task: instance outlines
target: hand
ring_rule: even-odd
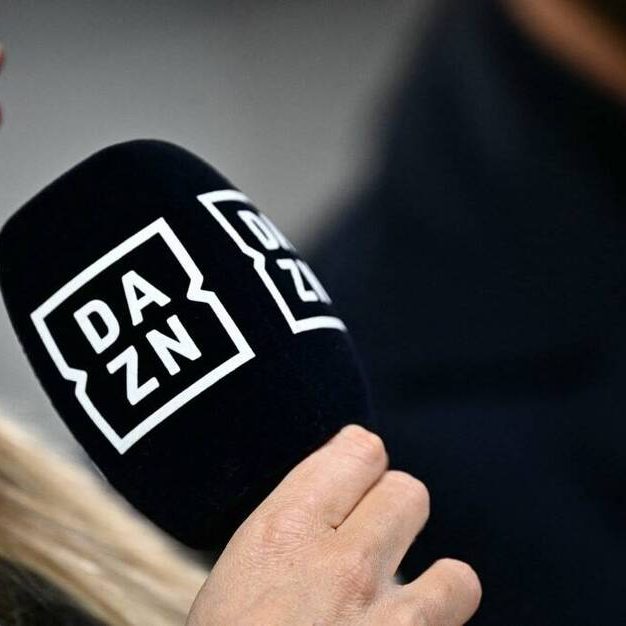
[[[427,520],[429,509],[429,495],[424,485],[406,473],[387,470],[387,457],[381,438],[358,426],[348,426],[324,446],[296,466],[235,533],[198,595],[188,618],[188,626],[372,625],[457,625],[465,623],[477,609],[481,595],[480,583],[474,571],[464,563],[449,559],[440,560],[414,581],[405,585],[395,583],[393,576],[406,551]]]

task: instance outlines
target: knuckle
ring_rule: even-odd
[[[402,497],[417,505],[422,509],[426,508],[428,510],[430,507],[430,494],[425,484],[420,480],[405,472],[397,470],[390,470],[385,474],[385,479],[401,492]]]
[[[335,558],[335,573],[337,584],[335,588],[339,595],[341,600],[353,605],[364,606],[371,604],[377,595],[379,587],[379,579],[376,569],[374,557],[361,550],[352,549]]]
[[[473,568],[468,564],[460,560],[448,558],[438,560],[436,564],[445,569],[458,580],[465,589],[469,598],[476,609],[479,605],[482,595],[482,587],[478,576]]]
[[[473,569],[467,564],[456,559],[444,558],[437,560],[429,570],[437,570],[434,577],[427,588],[422,589],[420,595],[414,598],[416,613],[416,624],[423,626],[433,626],[442,623],[442,613],[449,612],[449,605],[455,606],[455,613],[465,615],[464,620],[474,614],[479,605],[482,593],[479,579]]]
[[[257,546],[265,554],[269,553],[278,555],[293,551],[297,547],[307,542],[311,536],[314,523],[310,512],[305,508],[290,506],[267,512],[257,521]]]
[[[311,526],[318,517],[320,509],[324,503],[324,497],[313,490],[309,490],[304,482],[295,498],[291,498],[291,502],[286,502],[284,498],[281,499],[288,514],[306,525]]]
[[[357,425],[350,425],[345,427],[342,431],[343,438],[348,442],[351,453],[356,457],[368,463],[373,463],[386,460],[387,455],[384,444],[380,436]]]

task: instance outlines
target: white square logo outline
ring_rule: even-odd
[[[325,315],[296,319],[288,304],[266,269],[266,258],[264,254],[248,245],[216,205],[221,202],[234,201],[252,206],[251,201],[241,192],[230,189],[208,192],[197,196],[197,198],[228,234],[243,253],[253,260],[253,266],[272,297],[289,326],[293,334],[319,329],[328,328],[348,332],[344,322],[338,317]]]
[[[50,356],[64,379],[75,383],[74,394],[90,419],[119,453],[123,454],[155,427],[201,393],[248,361],[255,357],[254,352],[215,292],[201,289],[204,277],[189,254],[164,218],[161,217],[139,231],[105,254],[74,277],[31,313],[31,319]],[[208,372],[162,405],[122,437],[116,432],[98,410],[86,393],[88,373],[84,370],[71,367],[65,360],[46,324],[45,318],[71,295],[99,274],[152,237],[160,235],[189,277],[189,285],[186,296],[190,300],[209,305],[226,331],[237,350],[236,354]]]

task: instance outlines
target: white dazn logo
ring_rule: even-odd
[[[253,210],[250,201],[243,193],[233,190],[220,190],[199,195],[198,199],[232,239],[243,253],[251,259],[255,270],[281,312],[293,334],[325,328],[346,331],[346,327],[342,320],[324,310],[332,302],[328,294],[306,262],[297,257],[293,246],[266,216]],[[278,276],[287,277],[293,297],[289,299],[276,283]],[[236,202],[244,205],[243,209],[228,212],[220,210],[219,204],[228,202]],[[318,307],[314,312],[306,308]],[[253,247],[251,240],[261,249]],[[296,306],[300,309],[299,313],[293,310]],[[244,237],[249,236],[248,243]]]
[[[160,423],[202,392],[255,356],[254,352],[216,294],[202,288],[204,277],[185,248],[164,219],[160,218],[127,239],[70,280],[32,313],[31,318],[50,356],[64,379],[74,383],[74,394],[89,417],[121,455]],[[172,311],[174,295],[145,272],[128,266],[141,251],[158,245],[166,247],[173,258],[167,261],[186,275],[188,284],[182,296],[190,306],[207,306],[206,319],[194,329],[214,328],[220,349],[204,356],[200,347],[205,343],[195,338],[181,310]],[[114,403],[118,401],[135,412],[129,423],[121,426]],[[79,345],[77,361],[98,360],[93,367],[73,367],[68,353],[74,344]],[[107,392],[108,377],[122,377],[123,397]],[[82,343],[62,336],[70,326],[81,330]],[[87,293],[99,281],[108,280],[102,288],[103,298],[91,293],[83,298],[83,287]],[[89,375],[99,376],[104,385],[88,386]],[[159,328],[150,328],[146,317],[156,320],[155,311],[163,318],[158,320]],[[116,301],[111,305],[112,285],[120,286]],[[109,398],[112,394],[117,396],[111,405]]]

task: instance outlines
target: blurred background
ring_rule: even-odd
[[[107,0],[0,0],[0,39],[6,47],[7,61],[0,83],[4,120],[0,135],[0,219],[2,223],[36,192],[68,168],[108,144],[139,137],[162,138],[181,145],[209,161],[247,193],[297,244],[307,245],[368,171],[379,134],[384,132],[387,101],[412,52],[429,9],[427,0],[335,0],[331,2],[296,0]],[[4,410],[69,454],[78,455],[78,449],[37,383],[17,343],[3,306],[0,315],[0,402]]]
[[[0,39],[8,52],[0,90],[5,120],[0,132],[0,222],[66,169],[107,145],[144,136],[172,141],[205,158],[245,191],[301,248],[320,240],[313,264],[335,298],[363,357],[387,449],[394,465],[427,483],[434,504],[428,528],[405,556],[402,573],[409,581],[444,554],[465,560],[477,570],[486,591],[476,625],[626,624],[624,569],[626,362],[626,1],[617,0],[333,0],[0,0]],[[0,306],[0,408],[71,456],[81,454],[40,388]],[[319,238],[325,226],[353,201],[356,208],[328,238]],[[443,12],[427,25],[433,7]]]

